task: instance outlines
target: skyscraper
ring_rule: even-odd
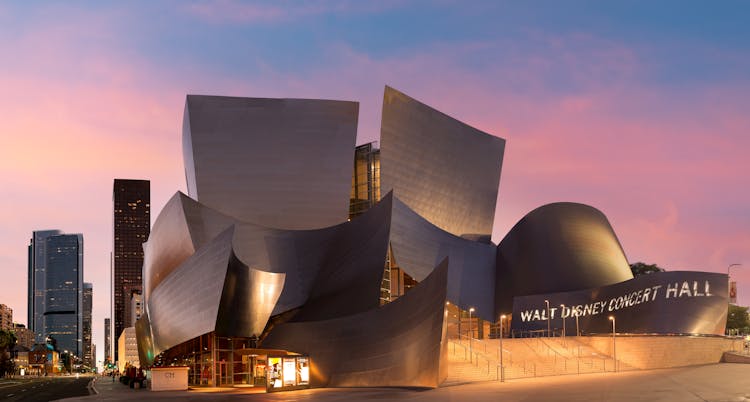
[[[45,299],[45,283],[46,237],[62,234],[59,230],[45,230],[43,231],[33,231],[28,249],[28,328],[35,333],[35,343],[41,343],[44,341],[43,326]]]
[[[92,353],[92,309],[93,285],[90,283],[84,283],[83,290],[83,310],[82,308],[83,316],[83,331],[82,329],[83,337],[82,354],[83,364],[90,367],[94,367],[95,361],[95,357]]]
[[[83,236],[79,234],[63,234],[46,237],[46,243],[45,264],[46,268],[45,275],[43,326],[42,339],[51,335],[57,342],[59,350],[67,350],[80,356],[82,351],[83,329]]]
[[[117,339],[124,328],[129,325],[126,320],[132,293],[142,293],[143,243],[147,241],[150,231],[150,182],[146,180],[115,179],[113,189],[113,224],[112,283],[113,332],[110,339]],[[114,348],[114,360],[118,360],[118,351]]]
[[[105,363],[108,362],[112,363],[112,357],[111,352],[112,354],[111,343],[111,318],[104,318],[104,348],[105,346],[104,353],[104,359]]]

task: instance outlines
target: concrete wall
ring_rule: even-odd
[[[715,337],[669,336],[617,336],[615,341],[616,347],[616,359],[624,364],[620,368],[649,369],[675,367],[716,363],[720,362],[723,352],[741,347],[741,341]],[[613,340],[611,336],[592,336],[590,337],[578,337],[577,339],[603,354],[612,355]]]

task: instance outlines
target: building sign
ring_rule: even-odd
[[[310,388],[309,375],[309,357],[305,356],[284,356],[276,357],[268,356],[267,383],[267,391],[271,392]]]
[[[156,367],[151,368],[151,391],[188,390],[188,376],[189,368],[184,366]]]
[[[575,335],[577,330],[584,334],[599,333],[608,333],[612,331],[612,322],[609,317],[614,317],[617,332],[632,333],[676,333],[723,334],[726,323],[728,294],[726,274],[686,271],[676,271],[649,274],[609,286],[579,291],[515,297],[513,307],[512,330],[520,335],[526,331],[543,331],[549,328],[561,333],[563,326],[567,335]]]
[[[736,304],[737,302],[737,282],[732,280],[729,284],[729,303]]]

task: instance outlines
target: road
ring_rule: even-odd
[[[65,398],[85,396],[90,395],[87,386],[92,377],[85,376],[77,379],[74,377],[52,377],[0,379],[0,401],[45,402]]]

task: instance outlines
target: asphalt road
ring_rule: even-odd
[[[30,378],[26,378],[4,379],[0,380],[0,401],[13,401],[44,402],[66,398],[84,396],[90,395],[87,386],[92,377],[82,377],[78,379],[74,377],[50,377]]]

